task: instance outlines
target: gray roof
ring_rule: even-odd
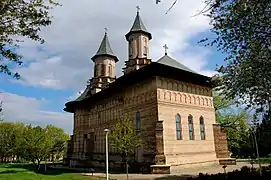
[[[127,40],[128,38],[128,37],[131,33],[136,32],[142,32],[146,33],[149,37],[151,40],[152,38],[151,33],[148,32],[139,14],[139,13],[138,11],[134,22],[131,29],[130,30],[126,35]]]
[[[115,57],[117,61],[117,57],[114,54],[110,45],[107,34],[106,32],[105,34],[98,50],[96,54],[96,55],[93,56],[92,59],[95,59],[96,56],[107,55]]]
[[[167,55],[165,55],[155,62],[162,64],[173,67],[184,70],[185,71],[186,71],[198,74],[198,73],[190,69],[177,61],[172,58],[166,54]]]
[[[143,23],[143,21],[142,21],[140,16],[138,12],[137,14],[135,20],[132,27],[130,31],[141,31],[139,30],[143,31],[148,32],[146,28]]]
[[[73,101],[81,101],[88,97],[92,95],[91,93],[90,86],[87,86],[83,93],[81,93],[79,97],[75,100]]]

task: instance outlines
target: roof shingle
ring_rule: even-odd
[[[141,32],[147,34],[149,37],[149,39],[152,39],[151,33],[148,32],[139,14],[139,13],[138,11],[134,22],[131,29],[130,30],[126,35],[126,39],[128,39],[128,38],[132,33]]]
[[[118,61],[117,57],[114,54],[109,42],[108,37],[106,32],[105,34],[99,48],[97,52],[92,58],[93,61],[97,56],[101,56],[105,55],[112,56],[114,59],[115,57],[116,62]]]
[[[167,55],[165,55],[155,62],[162,64],[176,68],[181,69],[185,71],[191,72],[197,74],[198,74],[198,73],[190,69],[177,61],[172,58],[166,54]]]

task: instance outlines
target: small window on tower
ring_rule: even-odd
[[[112,74],[112,65],[110,64],[108,68],[108,74],[111,78]]]
[[[132,57],[133,51],[132,46],[132,42],[130,40],[129,45],[129,57]]]
[[[147,56],[147,52],[148,50],[146,46],[144,46],[143,54],[146,56]]]
[[[97,71],[97,65],[95,65],[94,70],[94,76],[97,77],[98,76]]]
[[[147,42],[147,38],[144,38],[144,46],[143,53],[146,57],[148,53]]]
[[[103,64],[101,64],[101,75],[104,76],[105,76],[106,68],[107,67]]]

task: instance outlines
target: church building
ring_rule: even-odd
[[[83,93],[75,100],[66,103],[64,111],[74,113],[74,123],[73,134],[68,142],[68,148],[64,163],[75,167],[105,167],[105,129],[112,129],[117,120],[126,116],[130,119],[139,134],[143,145],[135,151],[134,159],[136,163],[148,164],[151,173],[169,173],[177,171],[183,167],[187,167],[217,163],[225,163],[229,156],[226,137],[216,123],[215,110],[213,103],[211,79],[192,70],[177,61],[167,54],[167,48],[165,44],[165,54],[158,60],[150,60],[150,42],[153,38],[151,33],[145,27],[138,11],[131,29],[125,36],[128,46],[128,56],[123,69],[123,75],[117,78],[115,74],[116,64],[120,61],[111,48],[107,31],[105,33],[97,53],[91,58],[94,64],[94,75],[89,81]],[[117,168],[121,163],[120,155],[113,149],[109,148],[109,159],[110,169]]]

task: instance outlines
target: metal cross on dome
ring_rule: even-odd
[[[167,55],[167,53],[168,47],[166,43],[163,47],[164,47],[165,51],[165,55]]]
[[[106,27],[104,29],[106,34],[108,32],[108,28]]]
[[[140,10],[140,6],[136,6],[137,10],[137,12],[138,14]]]

